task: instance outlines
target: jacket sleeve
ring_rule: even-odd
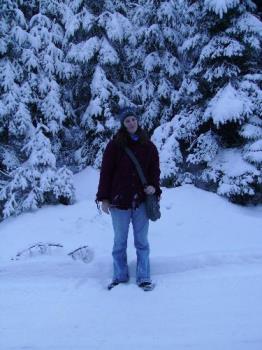
[[[159,156],[158,151],[155,145],[152,142],[152,154],[149,169],[149,179],[148,181],[149,185],[153,185],[156,190],[157,197],[158,196],[160,196],[162,192],[161,188],[160,187],[160,171]]]
[[[112,182],[114,173],[116,156],[116,148],[112,140],[107,145],[104,152],[102,162],[100,174],[99,184],[98,187],[98,191],[96,195],[96,200],[99,201],[105,200],[110,200],[111,189],[112,187]]]

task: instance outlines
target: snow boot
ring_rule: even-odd
[[[113,280],[107,287],[108,290],[110,290],[114,288],[116,286],[120,284],[127,283],[128,283],[128,279],[127,281],[123,281]]]
[[[111,290],[112,289],[120,283],[117,281],[112,281],[107,287],[108,290]]]
[[[143,282],[138,285],[138,286],[145,291],[151,291],[155,288],[155,284],[151,282]]]

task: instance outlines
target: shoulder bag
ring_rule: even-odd
[[[150,220],[154,221],[158,220],[161,216],[160,208],[160,204],[158,198],[156,194],[146,194],[146,199],[145,203],[147,215]],[[148,186],[147,181],[144,174],[142,169],[137,159],[132,151],[127,147],[124,147],[125,151],[130,158],[133,162],[135,166],[138,173],[140,179],[144,187]]]

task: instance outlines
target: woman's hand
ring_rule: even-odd
[[[144,188],[145,193],[149,195],[150,194],[154,194],[156,190],[155,189],[153,186],[148,186]]]
[[[110,209],[110,202],[107,200],[103,200],[102,203],[101,208],[104,213],[109,214],[110,214],[109,207]]]

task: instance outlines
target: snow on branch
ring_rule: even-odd
[[[229,10],[239,5],[240,4],[240,0],[205,0],[205,6],[211,11],[215,12],[221,18],[223,18],[224,14],[226,14],[228,11]]]
[[[211,101],[210,101],[204,114],[204,118],[207,120],[210,118],[212,118],[215,125],[219,127],[220,124],[225,124],[232,121],[237,122],[243,122],[247,114],[251,113],[251,105],[249,100],[248,100],[241,94],[240,94],[230,83],[220,90],[218,92]]]
[[[257,165],[262,165],[262,139],[261,139],[259,140],[258,140],[253,143],[247,144],[245,148],[245,151],[243,155],[243,159],[244,159],[252,164]]]
[[[74,250],[70,253],[68,255],[74,260],[80,260],[84,262],[84,263],[88,263],[92,261],[94,256],[94,254],[92,250],[87,246],[83,246]]]
[[[89,62],[94,56],[98,51],[100,47],[100,39],[96,36],[91,38],[84,42],[82,42],[76,45],[72,45],[72,46],[68,53],[68,58],[73,60],[74,62],[85,63]]]
[[[63,248],[63,245],[55,243],[47,243],[39,242],[35,244],[34,244],[23,250],[18,252],[15,257],[11,260],[20,260],[25,258],[32,257],[40,255],[47,255],[45,254],[51,255],[51,253],[55,250],[60,249],[58,248]]]
[[[228,57],[243,56],[244,51],[245,49],[243,45],[240,42],[225,35],[220,35],[222,36],[216,36],[212,39],[210,41],[202,50],[200,57],[201,62],[202,61],[208,59],[215,59],[221,57]]]
[[[129,20],[118,12],[112,13],[111,13],[107,11],[100,15],[99,20],[100,25],[104,27],[106,31],[108,38],[114,41],[122,42],[123,40],[128,38],[131,34],[132,30],[132,26]]]
[[[63,245],[59,243],[43,242],[38,242],[18,252],[15,257],[10,260],[21,260],[38,256],[43,255],[52,255],[59,252],[63,251]],[[82,246],[66,254],[74,260],[80,260],[84,262],[84,263],[88,263],[92,261],[94,256],[94,252],[87,246]]]

